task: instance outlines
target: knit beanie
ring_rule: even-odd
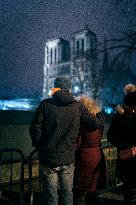
[[[64,91],[70,91],[71,87],[71,83],[70,79],[69,79],[65,77],[57,77],[54,82],[54,87],[59,88],[60,88]]]

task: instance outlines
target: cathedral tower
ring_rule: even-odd
[[[73,33],[73,39],[72,37],[70,47],[68,41],[61,38],[56,39],[47,41],[45,47],[45,54],[44,75],[43,96],[43,98],[49,97],[50,93],[52,87],[53,88],[54,79],[58,76],[62,75],[71,78],[73,87],[72,86],[72,91],[75,95],[81,93],[85,93],[87,94],[91,92],[91,83],[92,69],[95,69],[96,55],[97,42],[96,35],[88,29],[75,33]]]
[[[69,42],[61,38],[58,39],[50,40],[49,39],[46,43],[45,48],[45,56],[44,75],[44,79],[43,92],[43,96],[44,98],[49,96],[50,95],[51,87],[52,89],[54,85],[53,84],[55,78],[60,75],[69,76],[70,74],[70,63],[69,65],[70,53]]]
[[[73,83],[71,84],[75,85],[77,93],[85,93],[89,95],[91,95],[92,70],[95,69],[96,69],[95,66],[97,59],[97,39],[95,33],[91,32],[88,28],[84,30],[73,34],[73,37],[71,41],[71,74]]]

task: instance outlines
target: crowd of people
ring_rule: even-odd
[[[41,204],[46,205],[58,205],[60,200],[62,205],[91,205],[96,204],[96,200],[97,190],[106,187],[106,166],[104,154],[101,145],[101,141],[104,129],[104,117],[99,106],[95,100],[83,95],[78,99],[75,98],[71,92],[71,81],[65,77],[57,77],[54,82],[54,87],[52,90],[52,97],[42,101],[37,108],[29,130],[32,140],[32,144],[38,151],[40,167],[40,179],[43,197]],[[112,120],[107,134],[107,138],[111,144],[117,147],[118,151],[117,166],[117,177],[120,177],[124,184],[125,201],[126,205],[132,204],[136,204],[136,168],[134,168],[136,149],[136,87],[133,85],[126,88],[127,93],[125,96],[123,105],[117,106],[117,111]],[[129,157],[125,156],[129,153]]]

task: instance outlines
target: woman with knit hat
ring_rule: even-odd
[[[116,167],[116,173],[117,177],[123,181],[124,189],[124,199],[125,205],[136,205],[136,86],[132,84],[130,84],[125,86],[124,90],[126,94],[124,98],[124,104],[122,105],[117,107],[117,111],[113,117],[110,126],[108,130],[107,137],[108,141],[116,147],[118,152]]]

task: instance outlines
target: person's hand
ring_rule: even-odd
[[[133,147],[132,150],[133,155],[135,156],[136,154],[136,147]]]
[[[136,156],[136,147],[131,147],[124,150],[121,150],[119,153],[119,155],[120,159],[125,160],[133,157]]]

